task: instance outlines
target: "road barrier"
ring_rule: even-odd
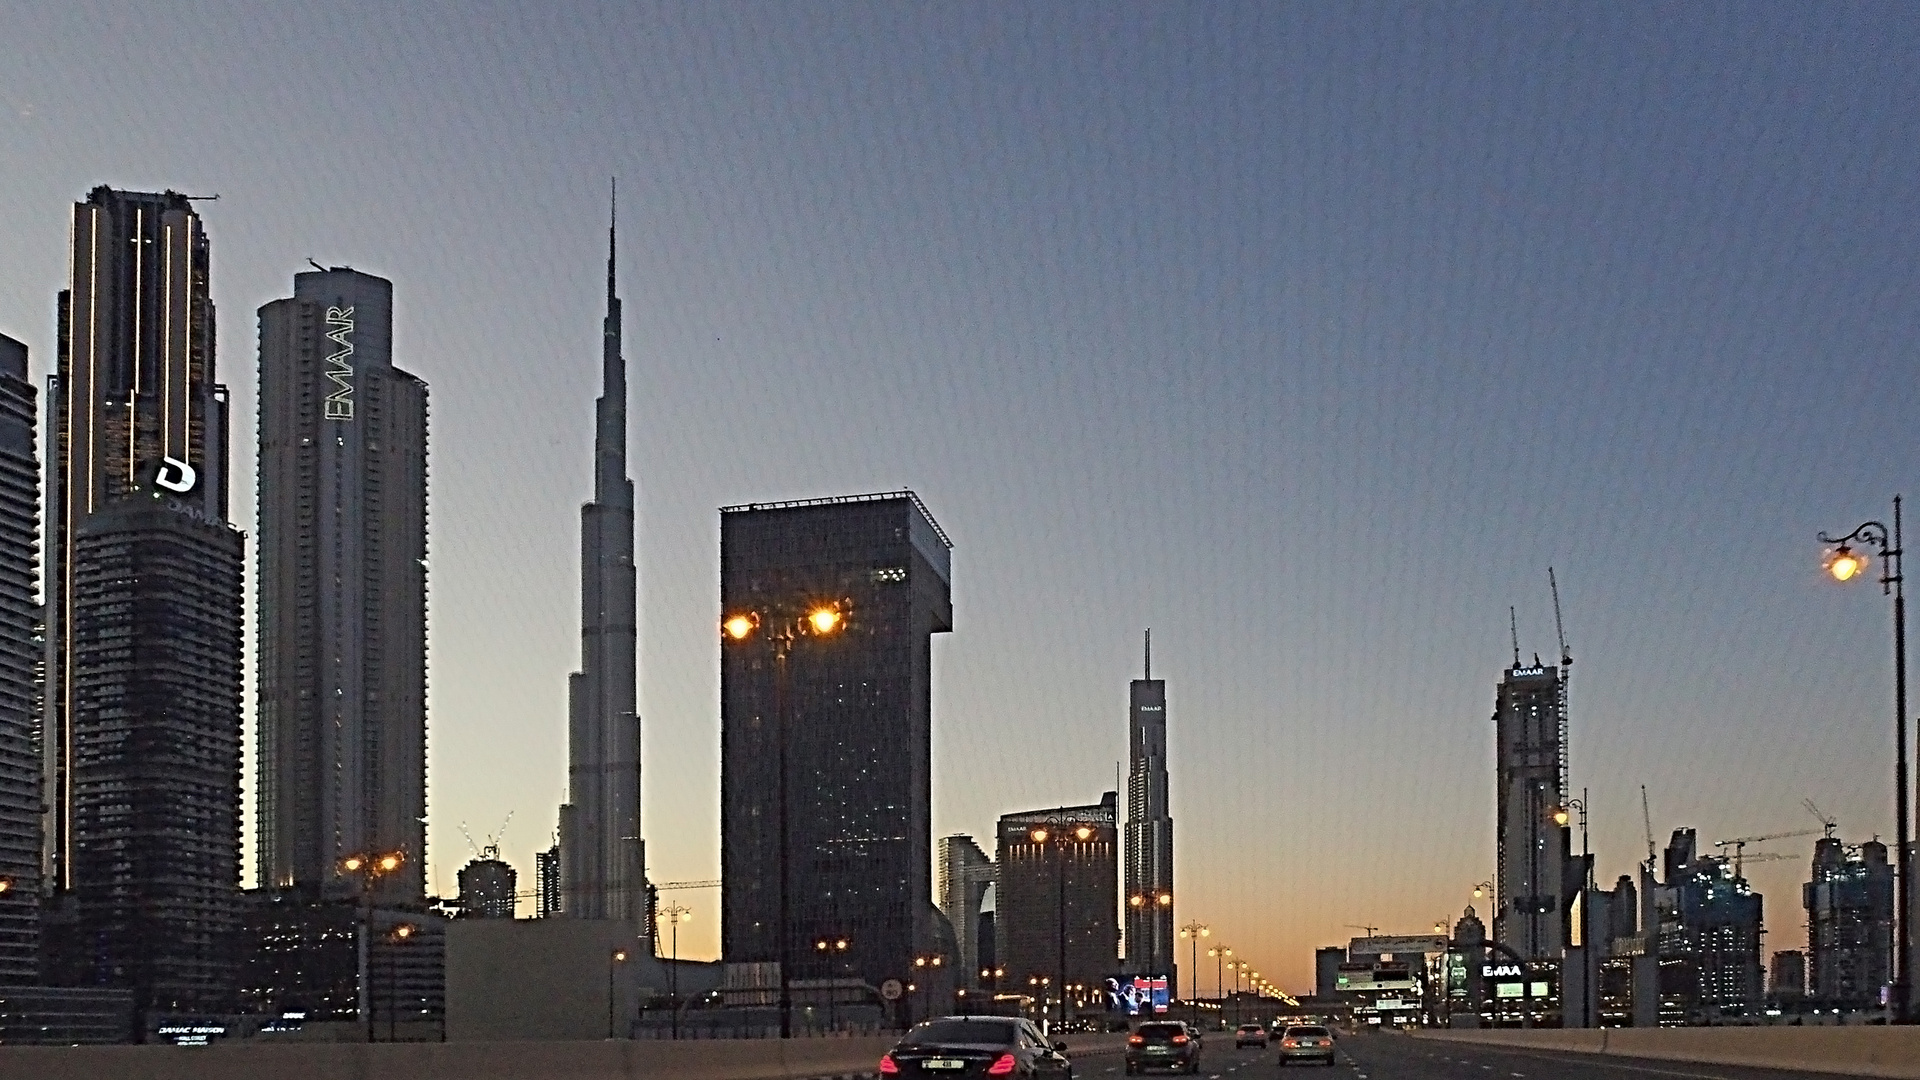
[[[1459,1030],[1414,1032],[1415,1038],[1492,1045],[1515,1050],[1536,1049],[1698,1063],[1788,1069],[1841,1075],[1920,1079],[1920,1027],[1848,1026],[1755,1026],[1741,1027],[1568,1030]]]
[[[105,1077],[135,1080],[452,1080],[834,1080],[874,1076],[879,1058],[897,1041],[893,1037],[748,1040],[448,1043],[271,1043],[270,1037],[214,1046],[0,1047],[0,1080],[100,1080]],[[1124,1043],[1117,1036],[1079,1036],[1068,1040],[1074,1055],[1111,1054]]]

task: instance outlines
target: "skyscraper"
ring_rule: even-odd
[[[1808,920],[1807,994],[1835,1005],[1861,1006],[1877,1002],[1881,987],[1890,982],[1894,941],[1895,873],[1886,844],[1874,839],[1852,848],[1833,836],[1817,840],[1811,862],[1811,879],[1803,885],[1803,901]]]
[[[41,774],[36,752],[35,674],[41,659],[37,632],[39,468],[36,444],[36,392],[28,377],[28,348],[22,343],[0,334],[0,878],[9,884],[0,894],[0,986],[31,984],[38,976],[38,910],[40,899]]]
[[[964,988],[979,986],[979,926],[984,894],[996,881],[997,869],[995,862],[983,852],[970,835],[956,834],[939,839],[936,866],[936,904],[953,926],[956,944],[957,983]]]
[[[295,275],[294,295],[259,309],[259,656],[257,821],[261,886],[328,885],[343,880],[342,861],[352,855],[401,854],[400,870],[377,878],[381,898],[400,902],[424,896],[426,661],[427,388],[422,381],[392,365],[392,286],[382,278],[340,267]]]
[[[644,846],[640,817],[640,722],[637,713],[637,624],[634,487],[626,472],[627,396],[625,365],[621,350],[621,303],[616,293],[615,264],[617,219],[610,222],[605,317],[603,321],[603,392],[596,404],[594,499],[581,509],[582,668],[569,678],[569,794],[559,814],[563,914],[575,918],[625,920],[648,938]]]
[[[1100,803],[1002,815],[997,828],[996,953],[1011,988],[1029,987],[1034,979],[1048,979],[1053,986],[1100,987],[1115,971],[1119,930],[1116,916],[1119,852],[1116,792],[1107,792]]]
[[[724,615],[758,621],[754,632],[724,639],[721,666],[722,754],[722,952],[727,962],[769,962],[813,952],[812,941],[827,934],[851,939],[846,970],[874,982],[910,971],[913,957],[935,949],[937,915],[932,896],[930,811],[932,635],[951,630],[950,543],[916,494],[902,492],[734,507],[721,511],[721,602]],[[829,634],[809,634],[805,614],[823,603],[834,605],[844,618]],[[782,820],[788,828],[786,950],[781,939]],[[783,783],[775,734],[785,726],[787,771]]]
[[[1567,943],[1569,903],[1584,881],[1584,875],[1568,868],[1568,830],[1554,818],[1565,805],[1565,719],[1561,669],[1536,663],[1523,667],[1517,658],[1497,688],[1495,710],[1497,757],[1497,904],[1494,917],[1494,936],[1530,961],[1560,961]]]
[[[51,916],[44,932],[62,931],[48,958],[52,974],[67,981],[129,987],[141,1012],[224,1009],[231,1000],[238,911],[243,536],[228,523],[228,396],[215,380],[214,311],[208,292],[209,246],[199,218],[185,195],[122,192],[102,186],[72,209],[70,280],[59,301],[59,357],[51,395],[53,462],[50,488],[44,753]]]
[[[1129,731],[1130,757],[1124,850],[1126,907],[1125,944],[1127,969],[1135,974],[1174,975],[1173,823],[1170,814],[1167,762],[1166,681],[1151,678],[1151,630],[1146,633],[1144,678],[1130,682]]]

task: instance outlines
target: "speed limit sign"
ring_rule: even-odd
[[[901,981],[892,977],[883,981],[879,988],[880,995],[887,1001],[897,1001],[903,996],[904,987]]]

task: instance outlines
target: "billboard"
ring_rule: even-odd
[[[1148,1016],[1167,1013],[1170,1006],[1170,977],[1163,975],[1121,975],[1108,978],[1105,983],[1109,1011],[1131,1017]]]

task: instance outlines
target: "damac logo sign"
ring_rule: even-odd
[[[197,472],[189,462],[168,456],[163,458],[157,469],[154,481],[155,485],[166,490],[181,494],[191,492],[197,483]]]
[[[329,307],[324,318],[328,327],[325,335],[340,347],[327,357],[325,373],[330,389],[324,403],[324,415],[326,419],[348,421],[353,420],[353,370],[351,358],[355,350],[350,338],[354,330],[354,307]]]

